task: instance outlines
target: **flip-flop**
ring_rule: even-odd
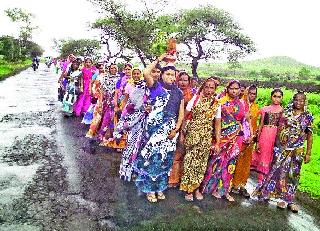
[[[203,195],[198,191],[196,191],[195,194],[196,199],[199,200],[199,201],[204,199]]]
[[[158,202],[157,201],[157,199],[155,194],[153,193],[149,193],[151,194],[147,194],[147,200],[152,203]]]
[[[286,203],[282,201],[283,202],[278,202],[277,204],[277,208],[281,209],[285,209],[286,207]]]
[[[164,200],[166,198],[163,192],[158,192],[158,197],[157,195],[158,200]]]
[[[287,207],[287,208],[293,212],[294,213],[298,213],[299,209],[299,208],[296,204],[290,203],[292,204],[288,204]]]
[[[213,192],[215,193],[212,193],[212,197],[213,196],[218,199],[221,199],[221,195],[217,192]]]
[[[184,198],[185,198],[186,201],[193,201],[194,199],[193,198],[193,194],[186,194]]]

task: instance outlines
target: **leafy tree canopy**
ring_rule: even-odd
[[[72,53],[72,54],[85,57],[90,57],[96,60],[99,56],[99,50],[101,46],[99,41],[91,39],[70,39],[68,40],[61,40],[59,44],[58,43],[58,48],[62,57],[65,57]]]

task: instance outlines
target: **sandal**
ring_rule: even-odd
[[[285,209],[286,207],[286,203],[282,201],[277,203],[277,208],[281,209]]]
[[[250,198],[250,195],[245,188],[240,188],[239,192],[240,192],[241,195],[248,199]]]
[[[234,202],[235,200],[233,197],[228,194],[224,197],[230,202]]]
[[[299,208],[296,204],[292,203],[290,204],[289,205],[288,203],[287,208],[293,212],[294,213],[298,213],[299,209]]]
[[[192,192],[191,194],[186,194],[185,196],[185,200],[188,201],[193,201],[194,200]]]
[[[158,192],[158,194],[157,198],[160,200],[164,200],[166,198],[163,192]]]
[[[240,193],[240,189],[238,188],[232,188],[231,192],[235,194],[239,194]]]
[[[221,197],[221,195],[217,192],[213,192],[212,194],[215,198],[220,199]]]
[[[148,193],[147,196],[147,200],[152,203],[158,202],[157,201],[157,199],[155,193]]]
[[[203,200],[204,198],[202,194],[201,194],[199,190],[196,190],[195,195],[196,199],[199,200]]]

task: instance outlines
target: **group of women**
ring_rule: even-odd
[[[306,95],[301,92],[295,94],[290,104],[285,109],[280,105],[284,93],[279,89],[274,89],[271,94],[271,104],[260,109],[255,101],[257,97],[257,87],[251,86],[246,89],[236,80],[230,81],[221,93],[215,93],[220,81],[218,77],[205,78],[200,87],[194,86],[187,72],[177,70],[173,63],[165,63],[167,53],[163,54],[142,71],[129,64],[124,65],[123,72],[119,73],[116,64],[111,64],[106,71],[103,65],[98,63],[96,69],[92,64],[92,60],[87,57],[81,70],[78,61],[75,57],[69,57],[70,60],[59,79],[60,87],[59,91],[64,111],[68,115],[84,116],[82,122],[90,125],[86,137],[99,140],[101,145],[112,148],[123,154],[119,170],[122,180],[133,181],[140,192],[145,193],[148,201],[155,202],[165,199],[164,191],[169,187],[176,187],[185,192],[186,201],[202,200],[205,192],[217,198],[224,198],[229,201],[235,201],[230,192],[250,197],[245,187],[251,170],[258,173],[258,185],[252,194],[265,201],[272,197],[279,198],[278,207],[284,209],[287,205],[294,213],[299,210],[293,200],[298,184],[302,162],[310,160],[312,144],[312,115],[306,110]],[[307,151],[304,151],[304,140],[307,140]]]

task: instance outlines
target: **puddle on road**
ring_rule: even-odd
[[[314,222],[314,218],[308,214],[302,209],[300,209],[298,214],[291,213],[288,217],[288,221],[289,225],[293,227],[295,230],[312,231],[320,231],[320,229]]]
[[[39,166],[39,164],[37,164],[26,166],[8,166],[10,165],[4,163],[0,163],[0,204],[5,204],[12,203],[14,199],[21,198],[24,192],[25,188],[29,183],[31,181]]]
[[[15,139],[23,137],[29,134],[35,134],[47,136],[52,132],[51,128],[35,125],[30,125],[24,126],[22,127],[16,124],[12,123],[1,123],[0,126],[0,147],[7,147],[11,145],[14,141]],[[1,150],[0,152],[0,157],[1,155]]]

